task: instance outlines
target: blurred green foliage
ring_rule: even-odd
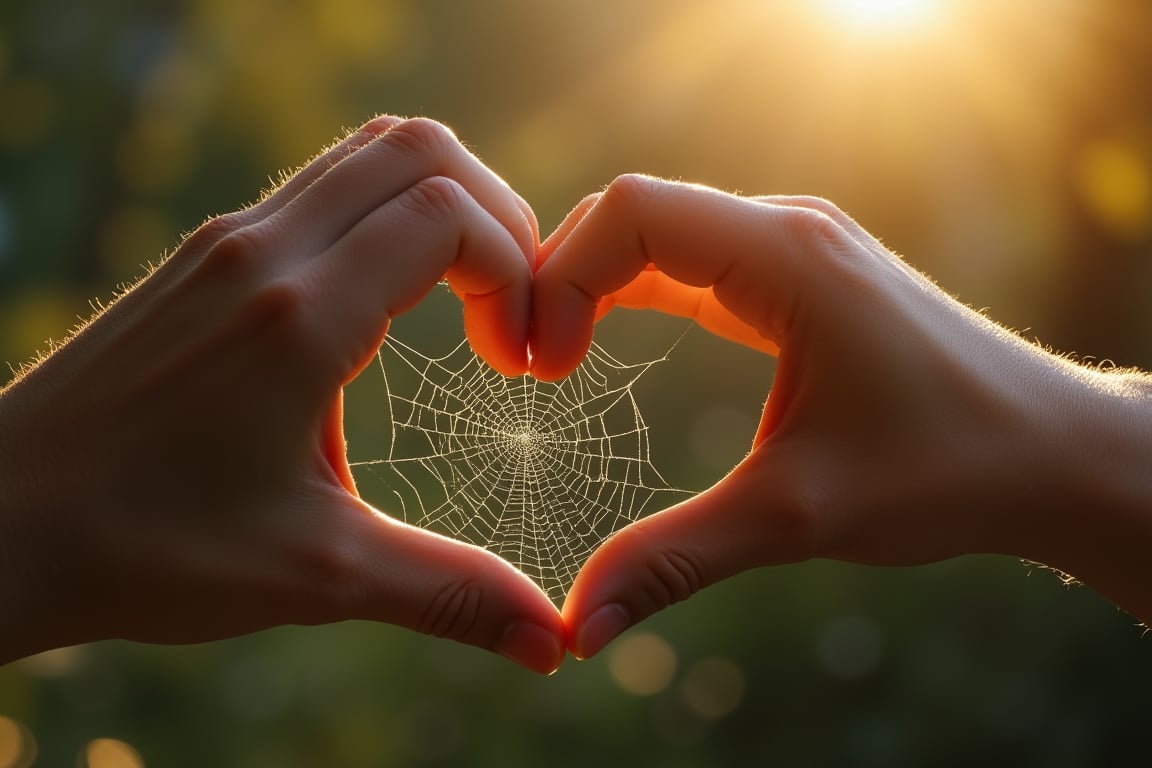
[[[837,1],[716,0],[418,2],[414,0],[107,0],[10,0],[0,6],[0,358],[16,366],[161,254],[207,216],[244,205],[284,169],[299,165],[342,131],[379,112],[429,115],[447,123],[534,205],[546,232],[577,199],[626,171],[643,171],[755,194],[791,192],[829,196],[961,299],[1063,351],[1152,369],[1152,6],[1141,0],[935,0],[939,18],[915,24],[853,22]],[[582,765],[588,763],[703,767],[735,765],[1138,765],[1146,752],[1152,653],[1133,622],[1096,596],[1002,558],[972,558],[923,568],[887,570],[818,563],[760,571],[718,586],[644,624],[675,654],[667,685],[652,695],[629,694],[612,673],[613,653],[540,680],[472,649],[368,624],[283,629],[201,647],[169,648],[109,643],[39,657],[0,669],[0,713],[26,725],[38,742],[41,765],[70,765],[87,742],[102,735],[125,740],[156,766]],[[683,370],[642,395],[672,483],[702,488],[747,446],[772,369],[694,335],[675,351]],[[731,661],[743,676],[734,710],[701,714],[698,664],[718,657]],[[621,349],[632,349],[647,323],[626,316],[611,327]],[[704,404],[700,415],[684,416],[684,398]],[[736,372],[705,379],[700,370]]]

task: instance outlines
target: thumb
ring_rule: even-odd
[[[756,566],[805,560],[816,551],[812,507],[796,482],[790,480],[783,461],[771,457],[772,449],[764,443],[714,487],[686,501],[631,524],[606,541],[586,562],[568,595],[562,612],[572,654],[581,659],[594,655],[626,629],[670,605],[687,598],[707,586]]]
[[[557,609],[541,589],[511,564],[490,552],[389,518],[354,499],[350,500],[363,507],[355,535],[347,538],[354,542],[350,566],[352,577],[345,573],[339,581],[356,585],[346,593],[343,616],[389,623],[496,652],[533,671],[549,675],[559,667],[564,655],[564,628]]]

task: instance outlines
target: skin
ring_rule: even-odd
[[[588,559],[562,609],[571,651],[579,658],[591,656],[627,627],[709,585],[750,568],[820,558],[884,565],[920,564],[972,553],[1001,553],[1044,563],[1088,584],[1142,620],[1152,619],[1152,584],[1145,564],[1152,544],[1152,381],[1142,373],[1089,369],[1035,347],[947,296],[828,202],[811,198],[746,198],[641,176],[625,176],[581,203],[541,248],[534,283],[531,373],[543,379],[558,379],[573,369],[589,347],[594,321],[615,306],[652,309],[692,318],[717,334],[779,356],[776,376],[751,453],[711,490],[621,530]]]
[[[370,361],[393,316],[410,307],[444,276],[463,299],[467,335],[481,357],[505,375],[523,374],[537,228],[529,207],[436,122],[377,118],[314,160],[258,205],[206,222],[157,270],[0,395],[0,610],[6,629],[0,636],[0,663],[64,645],[115,637],[163,644],[208,641],[285,624],[320,624],[353,618],[388,622],[502,653],[536,672],[553,672],[563,657],[563,627],[554,605],[524,576],[495,555],[393,521],[359,499],[345,458],[340,389]]]
[[[970,553],[1003,553],[1048,564],[1083,580],[1141,619],[1152,619],[1152,588],[1143,565],[1152,542],[1152,384],[1142,373],[1087,369],[1033,346],[947,297],[828,202],[810,198],[744,198],[640,176],[625,176],[581,204],[542,246],[529,207],[436,122],[383,117],[328,150],[258,204],[203,224],[163,265],[0,394],[0,611],[0,663],[63,645],[112,638],[167,643],[204,642],[284,624],[318,624],[356,618],[387,622],[496,651],[539,673],[555,670],[567,649],[590,657],[627,627],[715,582],[754,567],[821,557],[884,565],[924,563]],[[622,530],[591,556],[559,614],[538,587],[494,554],[395,522],[358,499],[345,456],[340,389],[370,361],[390,322],[445,276],[463,300],[466,331],[476,352],[510,377],[529,370],[544,380],[573,371],[588,349],[594,322],[614,306],[651,309],[693,318],[708,330],[780,358],[752,453],[710,491]]]

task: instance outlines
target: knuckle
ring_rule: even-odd
[[[798,207],[788,209],[783,216],[787,236],[799,245],[801,252],[807,257],[816,258],[824,262],[824,266],[836,269],[839,277],[849,277],[864,264],[865,251],[844,227],[830,215],[814,208]]]
[[[422,180],[409,189],[408,196],[416,211],[435,221],[439,221],[458,217],[468,203],[468,194],[459,183],[447,177],[434,176]]]
[[[416,155],[429,155],[438,159],[444,157],[458,141],[454,133],[446,125],[427,118],[412,118],[399,123],[391,128],[385,136],[386,141],[399,145]]]
[[[437,637],[462,640],[471,636],[479,621],[483,599],[483,589],[477,582],[468,577],[462,577],[451,581],[440,590],[429,603],[420,618],[417,627],[418,631]]]
[[[194,254],[205,253],[222,240],[246,226],[248,222],[246,215],[242,212],[234,212],[209,218],[184,239],[180,251]]]
[[[823,246],[838,240],[841,233],[840,227],[833,218],[821,211],[812,208],[802,207],[794,207],[787,210],[785,220],[790,234],[803,244]]]
[[[304,290],[294,282],[280,281],[261,286],[250,294],[243,307],[241,327],[255,328],[261,331],[260,335],[270,342],[278,341],[294,346],[306,335],[308,298]]]
[[[232,212],[211,217],[197,229],[196,235],[209,238],[214,241],[226,236],[242,228],[247,225],[247,218],[243,212]]]
[[[807,208],[821,213],[835,221],[840,221],[846,218],[846,214],[836,205],[827,199],[817,196],[803,195],[792,198],[795,203],[800,207]]]
[[[229,230],[215,241],[205,254],[200,264],[199,271],[219,280],[231,281],[252,276],[270,245],[266,236],[251,227],[240,227]]]
[[[601,195],[602,204],[614,207],[621,207],[628,209],[641,205],[655,194],[658,187],[662,182],[644,174],[628,173],[616,177],[607,187]]]

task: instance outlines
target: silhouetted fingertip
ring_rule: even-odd
[[[539,333],[538,326],[534,326],[530,334],[528,348],[528,370],[531,375],[540,380],[549,382],[558,381],[569,375],[577,368],[587,352],[591,342],[575,342],[577,351],[573,353],[570,349],[567,353],[556,342],[546,346],[537,340],[544,334]]]
[[[508,378],[517,378],[528,372],[529,364],[526,347],[509,339],[493,339],[481,340],[468,335],[474,351],[497,372]]]
[[[529,372],[533,377],[541,381],[550,382],[558,381],[568,375],[568,372],[562,372],[554,366],[550,365],[546,362],[541,362],[535,357],[530,357]]]
[[[601,607],[591,614],[575,632],[574,641],[571,650],[574,656],[581,660],[589,658],[599,652],[614,639],[631,626],[632,622],[628,611],[622,604],[612,603]]]
[[[524,375],[529,368],[527,333],[528,314],[527,309],[516,305],[506,291],[495,294],[483,295],[465,295],[464,300],[464,310],[465,332],[472,349],[496,371],[510,379]]]
[[[553,674],[563,661],[564,649],[560,638],[540,625],[526,621],[515,621],[506,628],[496,648],[497,652],[514,662],[530,670],[547,675]]]
[[[473,349],[491,368],[504,377],[511,379],[518,378],[528,372],[528,363],[526,358],[505,350],[482,350],[474,345]]]

